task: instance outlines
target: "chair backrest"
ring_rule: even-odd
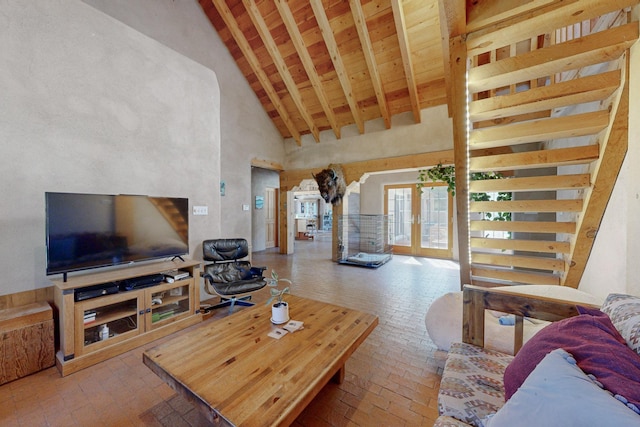
[[[249,253],[248,244],[247,240],[243,238],[234,238],[230,239],[212,239],[203,241],[203,259],[206,261],[220,262],[233,261],[247,257]]]

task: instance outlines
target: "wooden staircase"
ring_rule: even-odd
[[[466,137],[459,131],[455,144],[466,144],[465,149],[456,146],[456,168],[467,173],[499,171],[505,178],[456,182],[458,196],[477,193],[511,193],[513,199],[506,201],[461,202],[468,212],[467,241],[460,239],[460,252],[468,251],[468,258],[461,255],[462,282],[490,286],[512,284],[532,284],[578,286],[609,198],[626,152],[629,94],[627,76],[629,48],[638,38],[638,22],[630,22],[630,12],[624,8],[629,2],[611,2],[610,10],[599,9],[590,13],[603,13],[598,16],[572,12],[580,2],[570,2],[565,6],[529,11],[526,19],[520,16],[507,20],[468,34],[460,39],[466,48],[466,94],[459,90],[452,104],[467,104]],[[512,221],[493,221],[487,218],[487,213],[510,212]],[[507,148],[507,154],[485,154],[492,148]],[[590,7],[597,3],[585,1]]]

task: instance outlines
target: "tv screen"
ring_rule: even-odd
[[[155,197],[136,195],[107,195],[45,192],[46,222],[47,275],[154,259],[189,254],[188,239],[188,228],[189,210],[187,198]]]

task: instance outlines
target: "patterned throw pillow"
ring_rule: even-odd
[[[610,294],[605,301],[600,310],[607,314],[616,328],[624,338],[628,346],[640,355],[640,298],[635,296],[620,294]]]
[[[605,390],[595,380],[580,369],[572,355],[563,349],[556,349],[546,355],[526,379],[523,384],[507,403],[494,415],[487,416],[485,427],[500,427],[577,426],[581,427],[594,426],[640,426],[640,417]]]

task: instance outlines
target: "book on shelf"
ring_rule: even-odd
[[[84,312],[84,324],[87,324],[95,321],[96,319],[97,312],[94,310],[89,310]]]

